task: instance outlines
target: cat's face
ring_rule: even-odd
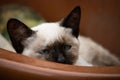
[[[45,60],[51,61],[68,64],[74,64],[76,60],[78,57],[79,46],[79,42],[77,38],[79,34],[79,30],[80,14],[80,9],[79,7],[75,7],[77,8],[73,9],[71,13],[64,19],[60,22],[56,23],[44,23],[35,27],[31,29],[26,26],[26,25],[19,21],[15,19],[11,19],[9,20],[7,25],[8,31],[9,34],[14,48],[15,48],[16,52],[21,53],[25,55],[34,57]]]
[[[71,30],[69,29],[63,28],[65,27],[59,27],[61,26],[57,23],[44,23],[32,29],[35,31],[35,34],[31,37],[24,41],[24,43],[26,47],[24,49],[23,54],[26,55],[35,57],[46,60],[57,62],[69,64],[72,64],[76,60],[78,55],[79,43],[76,37],[75,37],[71,34]]]

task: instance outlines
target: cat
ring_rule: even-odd
[[[120,65],[120,62],[118,58],[110,53],[107,49],[103,48],[102,46],[91,39],[87,37],[78,34],[80,33],[79,28],[80,21],[81,15],[81,8],[78,6],[77,5],[68,15],[68,16],[57,22],[54,22],[44,23],[34,27],[31,29],[26,25],[20,21],[16,19],[12,18],[13,19],[8,20],[7,26],[7,30],[9,34],[12,44],[17,53],[21,53],[24,55],[37,58],[39,59],[51,61],[60,63],[67,64],[82,66],[109,66]]]

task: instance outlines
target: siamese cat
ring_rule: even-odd
[[[58,22],[44,23],[35,27],[34,27],[31,29],[28,27],[23,23],[16,19],[10,19],[7,24],[7,29],[13,46],[17,53],[21,53],[24,55],[37,58],[40,59],[56,62],[65,64],[69,64],[83,66],[107,66],[116,65],[120,65],[120,62],[118,58],[113,55],[106,49],[102,47],[102,46],[95,42],[91,39],[90,38],[79,35],[79,27],[81,15],[81,10],[79,6],[77,6],[71,11],[69,15],[60,21]]]

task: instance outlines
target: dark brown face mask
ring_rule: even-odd
[[[56,42],[57,43],[55,43],[51,45],[45,49],[39,51],[36,53],[39,53],[45,56],[43,57],[47,60],[60,63],[69,64],[73,64],[73,62],[76,58],[76,56],[72,55],[73,54],[67,51],[70,50],[72,46],[68,44]]]

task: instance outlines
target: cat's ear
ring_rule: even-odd
[[[79,6],[78,6],[74,8],[67,17],[66,17],[61,21],[60,25],[67,28],[71,28],[72,30],[72,34],[76,37],[78,37],[79,33],[79,27],[81,14],[81,10]]]
[[[17,53],[22,53],[24,48],[23,41],[29,37],[36,32],[33,31],[23,23],[16,19],[10,19],[9,21],[8,19],[7,27],[8,33],[12,42],[12,44]]]

